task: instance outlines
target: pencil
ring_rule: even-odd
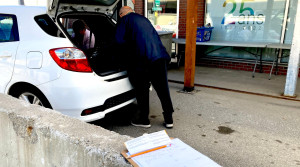
[[[130,158],[140,155],[154,151],[160,149],[167,147],[167,145],[163,145],[165,146],[162,146],[151,149],[141,152],[128,156],[127,158]]]

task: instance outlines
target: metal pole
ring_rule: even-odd
[[[179,12],[180,4],[180,0],[177,0],[177,10],[176,8],[177,12],[177,21],[176,25],[177,29],[176,27],[176,33],[175,31],[176,35],[176,39],[177,39],[179,34],[178,35],[179,31]]]
[[[285,11],[284,15],[282,28],[281,37],[280,43],[282,44],[284,41],[286,27],[288,15],[289,9],[289,4],[290,0],[286,0]]]
[[[299,66],[300,48],[300,1],[298,1],[295,24],[293,37],[290,55],[289,59],[288,68],[286,79],[285,89],[284,94],[286,96],[290,96],[294,97],[295,95],[295,93],[297,82],[299,70]]]
[[[144,6],[144,17],[145,15],[148,19],[149,18],[148,13],[148,7],[147,9],[148,5],[148,0],[146,0]]]
[[[282,28],[281,37],[280,43],[283,44],[285,36],[286,27],[288,15],[289,9],[289,4],[290,0],[286,0],[285,10],[283,22]],[[279,49],[278,57],[277,62],[278,63],[280,63],[282,55],[282,49]]]

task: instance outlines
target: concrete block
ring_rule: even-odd
[[[119,153],[126,148],[123,143],[132,137],[119,134],[81,121],[61,114],[61,113],[35,105],[31,105],[7,95],[0,94],[0,162],[0,166],[9,167],[80,167],[125,166],[131,166]]]

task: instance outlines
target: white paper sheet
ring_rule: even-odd
[[[161,146],[170,144],[171,142],[171,141],[165,130],[163,130],[161,131],[155,132],[150,134],[146,134],[144,135],[128,141],[124,143],[130,154],[133,154],[144,151]]]
[[[172,140],[172,142],[171,146],[151,152],[134,157],[131,159],[134,161],[141,167],[157,167],[161,166],[166,167],[221,167],[218,164],[206,156],[202,154],[183,142],[179,139],[178,140],[177,138]]]

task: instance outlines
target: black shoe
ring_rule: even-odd
[[[136,120],[132,120],[131,123],[133,126],[142,127],[146,128],[150,128],[151,126],[150,121],[148,120],[144,121]]]
[[[172,114],[163,114],[165,122],[162,124],[167,128],[173,128],[173,121]]]

